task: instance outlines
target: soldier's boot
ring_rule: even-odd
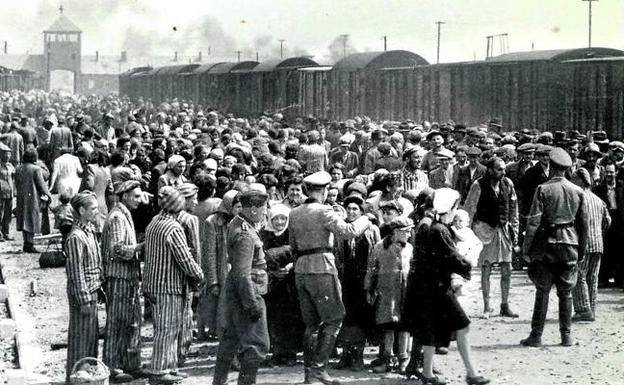
[[[259,365],[259,362],[251,361],[242,361],[238,379],[237,384],[240,385],[252,385],[256,383],[256,379]]]
[[[572,299],[569,294],[566,296],[559,296],[559,319],[561,338],[561,346],[572,346],[574,343],[573,339],[571,335],[571,331],[572,303]]]
[[[314,359],[314,353],[316,348],[318,336],[317,332],[312,332],[306,331],[304,338],[303,358],[304,364],[304,384],[311,384],[312,382],[310,376],[310,370],[312,366]]]
[[[534,347],[541,346],[541,338],[545,324],[548,307],[548,291],[538,288],[536,291],[535,300],[531,325],[531,332],[528,338],[524,339],[520,343],[524,346],[530,346]]]
[[[309,373],[310,380],[315,380],[327,385],[340,385],[339,381],[335,380],[327,373],[326,369],[327,363],[333,350],[338,330],[333,330],[336,328],[329,327],[325,327],[322,333],[319,334],[315,354],[314,361]]]
[[[212,385],[226,385],[228,378],[228,374],[231,363],[231,360],[221,359],[218,357],[216,362]]]

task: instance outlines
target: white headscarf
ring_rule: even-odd
[[[289,221],[288,223],[290,209],[286,206],[280,203],[271,206],[268,216],[268,220],[266,226],[266,230],[272,232],[277,236],[279,236],[285,232],[288,227]],[[284,229],[278,232],[272,225],[272,220],[279,215],[285,215],[287,219]]]

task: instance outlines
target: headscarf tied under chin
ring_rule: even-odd
[[[289,222],[289,217],[290,209],[286,206],[282,204],[276,204],[269,209],[268,219],[265,230],[272,232],[277,236],[279,236],[287,230]],[[272,220],[279,215],[283,215],[287,217],[286,222],[284,229],[280,231],[278,231],[273,227]]]
[[[186,162],[185,158],[179,155],[173,155],[169,158],[167,166],[168,169],[172,169],[176,166],[181,162]]]

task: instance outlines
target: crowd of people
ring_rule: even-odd
[[[435,354],[446,354],[450,341],[456,339],[469,385],[490,382],[473,368],[468,335],[470,321],[459,301],[473,270],[480,269],[484,319],[494,313],[489,281],[494,265],[500,268],[500,316],[518,318],[509,301],[512,271],[526,268],[537,289],[530,336],[521,345],[540,346],[551,286],[558,290],[561,345],[572,346],[571,321],[595,321],[598,286],[624,286],[624,264],[617,251],[617,237],[624,229],[624,143],[609,139],[604,131],[507,131],[496,119],[472,128],[455,122],[374,121],[364,116],[338,122],[308,117],[288,118],[276,112],[253,119],[238,118],[188,101],[173,100],[156,105],[149,100],[16,91],[0,93],[0,205],[1,241],[12,240],[11,221],[15,215],[15,229],[23,234],[23,253],[37,253],[34,235],[60,232],[66,261],[69,316],[67,373],[81,357],[98,356],[98,302],[105,302],[107,316],[103,360],[111,371],[111,382],[125,382],[148,375],[162,384],[180,382],[186,374],[179,370],[193,353],[192,342],[213,339],[219,341],[213,384],[225,384],[231,368],[239,370],[238,384],[254,384],[260,365],[295,366],[302,351],[305,383],[339,384],[327,373],[329,359],[338,353],[335,369],[365,371],[364,347],[379,346],[379,355],[369,366],[375,374],[396,371],[427,384],[445,384],[433,362]],[[154,325],[153,355],[147,368],[141,367],[141,329],[145,318]]]

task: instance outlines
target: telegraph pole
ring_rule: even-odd
[[[440,51],[440,35],[441,25],[446,23],[442,21],[438,21],[436,22],[437,26],[437,62],[439,65]]]
[[[599,1],[597,0],[581,0],[589,3],[588,6],[588,47],[591,48],[592,24],[592,3],[595,1]]]
[[[387,36],[385,35],[383,36],[382,37],[382,38],[384,42],[384,52],[387,51]]]
[[[348,34],[343,34],[339,36],[341,36],[343,40],[343,58],[346,57],[346,46],[347,40],[349,36]]]
[[[241,53],[243,52],[239,50],[234,52],[238,53],[237,54],[238,62],[240,62],[241,58]]]
[[[287,40],[283,39],[281,39],[279,40],[280,44],[280,58],[283,58],[283,43]]]

